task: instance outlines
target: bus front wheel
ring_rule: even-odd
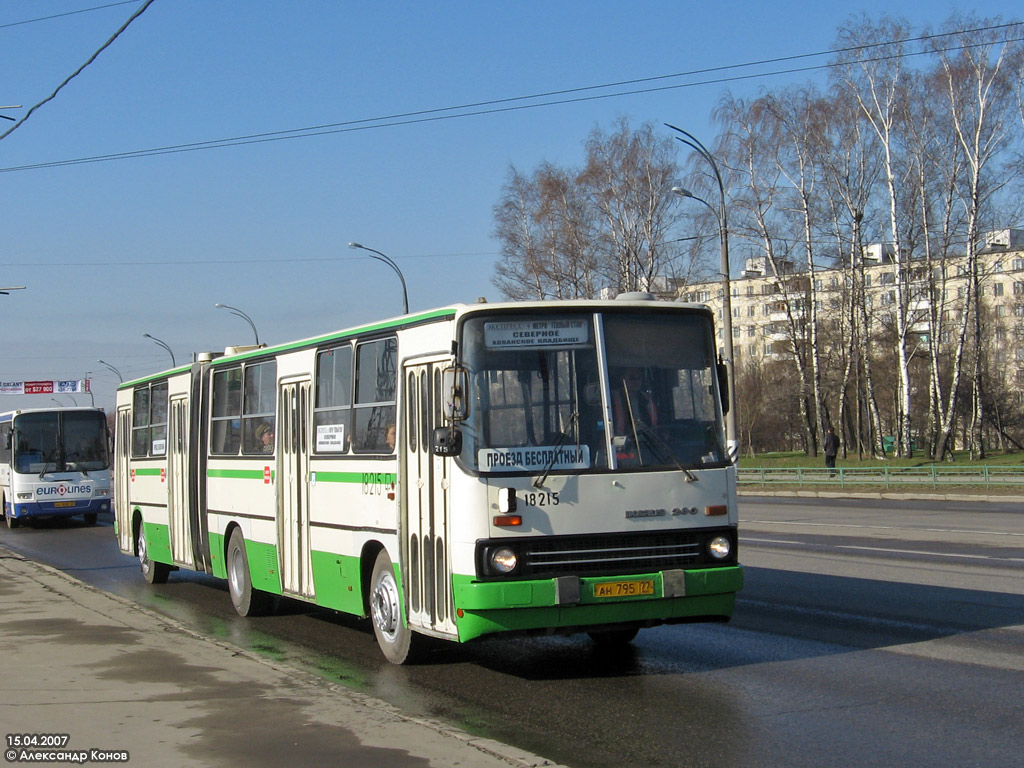
[[[244,537],[240,529],[235,528],[230,536],[226,556],[229,593],[236,612],[242,616],[259,616],[268,612],[271,601],[271,594],[253,588],[249,567]]]
[[[137,529],[137,537],[136,537],[138,557],[140,564],[141,571],[146,581],[150,584],[162,584],[167,581],[170,570],[170,566],[164,563],[157,562],[150,559],[147,546],[143,525],[140,523]]]
[[[378,645],[389,662],[396,664],[401,664],[412,661],[414,657],[414,634],[403,620],[399,590],[392,562],[386,551],[382,549],[378,554],[375,561],[370,582],[370,610],[374,631]]]

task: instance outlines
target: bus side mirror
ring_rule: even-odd
[[[446,368],[442,374],[442,391],[444,398],[444,409],[446,418],[451,421],[461,421],[467,419],[469,411],[467,394],[468,390],[468,378],[467,371],[463,368]]]
[[[14,429],[13,429],[5,433],[4,444],[4,450],[10,450],[13,444]]]
[[[729,409],[728,384],[728,371],[727,366],[723,363],[719,362],[717,365],[717,373],[719,388],[719,393],[722,406],[723,415],[728,413]]]
[[[442,427],[434,430],[432,438],[432,453],[437,456],[446,457],[456,456],[462,453],[462,433],[460,429],[452,427],[453,428]]]

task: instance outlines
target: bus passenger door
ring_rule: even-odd
[[[406,365],[403,371],[405,391],[400,448],[405,454],[402,513],[403,555],[404,559],[403,582],[406,592],[406,608],[410,625],[428,630],[432,634],[453,635],[457,632],[452,614],[451,573],[449,538],[449,494],[448,481],[451,459],[434,456],[430,450],[434,425],[440,425],[441,370],[449,362],[446,358],[442,361]]]
[[[176,564],[193,568],[195,563],[190,517],[191,513],[189,501],[189,458],[188,451],[189,437],[188,433],[189,401],[187,396],[171,398],[169,417],[167,472],[169,516],[171,545],[173,559]]]
[[[134,552],[130,491],[131,487],[130,476],[131,470],[129,458],[130,454],[132,414],[130,407],[123,407],[118,409],[115,423],[114,454],[116,484],[114,490],[114,502],[119,548],[124,552]]]
[[[284,592],[310,598],[314,597],[314,589],[310,551],[308,463],[310,449],[309,442],[310,384],[309,380],[283,383],[279,387],[276,447],[278,453],[276,482],[278,515],[279,564]]]

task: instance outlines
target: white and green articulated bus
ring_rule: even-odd
[[[40,518],[82,516],[88,525],[95,524],[99,513],[109,512],[111,508],[111,478],[106,417],[101,409],[89,407],[23,408],[0,413],[0,492],[2,513],[9,529]]]
[[[410,659],[423,634],[463,642],[493,633],[588,633],[598,643],[627,643],[643,628],[664,623],[729,620],[744,575],[738,561],[735,471],[724,446],[722,366],[716,363],[712,314],[705,306],[637,299],[461,305],[428,311],[269,348],[235,349],[118,388],[115,469],[117,534],[121,550],[138,557],[147,581],[162,582],[176,567],[202,571],[227,580],[232,603],[241,615],[259,614],[280,594],[371,619],[384,656],[398,664]]]

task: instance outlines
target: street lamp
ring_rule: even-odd
[[[172,368],[176,366],[176,361],[173,352],[169,346],[163,341],[147,333],[144,333],[143,336],[153,341],[164,349],[168,352],[171,358],[172,362]]]
[[[252,319],[243,311],[234,307],[220,303],[216,303],[215,308],[222,308],[230,310],[231,314],[239,317],[246,321],[250,326],[254,334],[256,347],[260,345],[257,329]]]
[[[90,395],[90,402],[91,406],[95,407],[95,400],[91,385],[91,371],[87,371],[85,377],[83,384],[87,387],[88,394]]]
[[[723,333],[722,358],[727,374],[727,404],[728,408],[725,419],[727,447],[730,457],[734,462],[738,455],[738,446],[735,407],[735,381],[734,370],[730,270],[728,239],[728,222],[724,186],[718,166],[714,158],[704,145],[693,135],[677,127],[667,124],[666,125],[684,136],[676,138],[693,149],[710,164],[717,182],[720,195],[719,205],[717,212],[714,206],[681,187],[673,187],[672,192],[681,196],[692,198],[704,204],[716,213],[720,231],[721,253],[721,274],[723,298],[722,335]]]
[[[120,382],[123,383],[124,380],[122,375],[118,369],[106,362],[102,360],[97,360],[97,362],[101,364],[113,372],[118,377]]]
[[[349,247],[355,249],[360,249],[370,253],[370,257],[383,262],[390,266],[398,275],[402,285],[403,295],[403,306],[404,314],[409,314],[407,291],[405,279],[401,271],[393,259],[385,254],[356,242],[350,242]]]

